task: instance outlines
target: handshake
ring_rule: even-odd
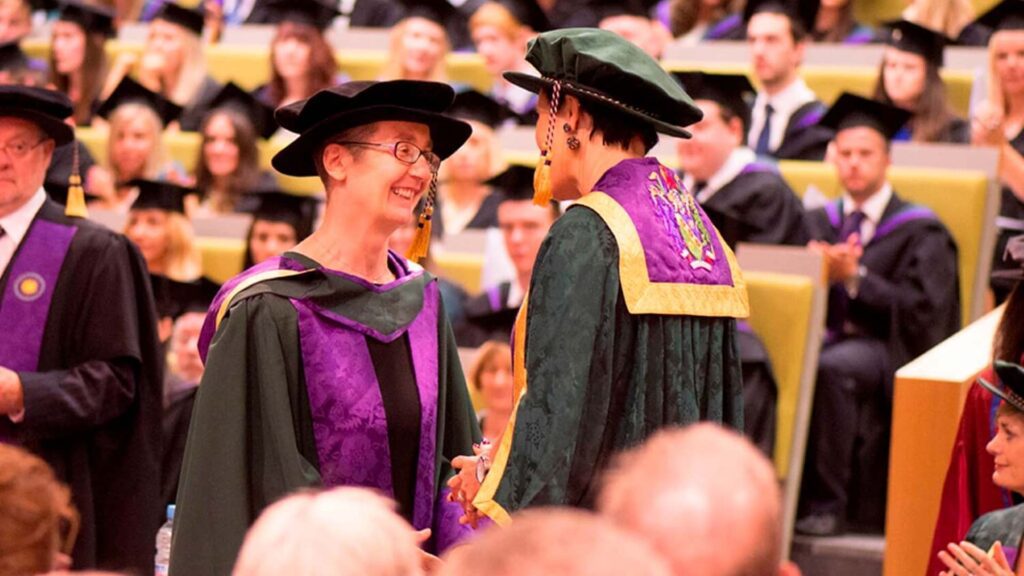
[[[467,524],[476,529],[482,513],[472,504],[491,466],[493,445],[485,439],[482,443],[473,445],[474,456],[458,456],[451,462],[456,473],[447,483],[450,490],[448,497],[449,501],[460,503],[463,509],[463,516],[459,519],[460,524]]]

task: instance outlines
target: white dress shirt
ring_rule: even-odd
[[[861,245],[867,245],[874,236],[881,219],[893,195],[893,191],[891,186],[887,181],[881,189],[870,197],[862,205],[857,206],[851,196],[845,192],[843,196],[843,205],[844,219],[854,212],[858,210],[864,213],[865,217],[860,226],[860,233]]]
[[[768,96],[763,90],[757,93],[752,110],[750,130],[748,134],[748,143],[752,146],[756,144],[763,128],[766,116],[766,106],[770,103],[774,110],[771,121],[771,129],[768,149],[773,152],[777,150],[781,144],[785,135],[786,128],[793,114],[802,106],[817,99],[816,95],[806,84],[803,79],[799,77],[782,91],[772,96]]]
[[[712,177],[708,179],[704,188],[697,194],[696,198],[699,203],[704,203],[709,199],[719,190],[731,182],[742,172],[745,167],[756,160],[756,154],[748,147],[738,147],[732,151],[726,161]],[[694,177],[686,173],[683,179],[683,183],[687,190],[693,191],[696,184]]]
[[[44,190],[40,188],[19,208],[6,216],[0,218],[0,227],[4,232],[0,239],[0,276],[3,275],[14,254],[28,230],[37,213],[44,203],[47,195]]]

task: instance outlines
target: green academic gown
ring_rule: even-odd
[[[321,266],[300,254],[289,253],[248,270],[225,285],[213,303],[198,346],[207,363],[196,401],[183,461],[172,546],[171,574],[186,576],[229,574],[247,529],[266,506],[300,488],[344,485],[374,488],[396,499],[401,514],[417,529],[431,528],[434,536],[425,548],[438,553],[469,533],[458,521],[462,507],[447,500],[446,480],[452,473],[449,463],[455,456],[470,453],[479,433],[451,333],[433,276],[391,254],[390,262],[398,280],[381,286]]]
[[[742,430],[742,384],[735,318],[748,315],[746,288],[731,252],[689,193],[685,192],[674,174],[652,158],[625,160],[608,171],[594,188],[556,222],[538,253],[526,302],[516,323],[514,342],[515,412],[494,454],[492,467],[473,504],[500,525],[508,522],[510,514],[525,507],[551,505],[592,506],[599,487],[599,476],[617,452],[635,446],[663,427],[711,420]]]

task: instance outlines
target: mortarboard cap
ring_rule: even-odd
[[[976,23],[994,32],[1005,30],[1024,30],[1024,0],[1004,0],[997,4],[977,19]]]
[[[271,12],[273,21],[277,23],[290,22],[314,27],[322,31],[330,27],[336,17],[340,15],[336,1],[332,5],[321,0],[268,0],[267,9]]]
[[[13,40],[8,42],[0,43],[0,71],[12,72],[24,70],[29,67],[29,57],[21,48],[18,40]]]
[[[238,86],[234,83],[229,81],[218,93],[211,102],[210,106],[211,110],[223,107],[231,107],[238,110],[251,121],[258,134],[265,139],[269,138],[277,131],[278,126],[274,118],[274,109]]]
[[[536,94],[558,81],[562,83],[562,91],[595,104],[616,110],[637,120],[645,122],[659,132],[678,137],[691,136],[683,127],[700,121],[702,114],[675,79],[642,49],[613,32],[591,28],[567,28],[544,33],[531,40],[528,46],[526,60],[539,72],[540,76],[518,72],[507,72],[503,75],[509,82]]]
[[[695,100],[711,100],[724,107],[743,120],[744,126],[749,125],[750,109],[750,102],[756,91],[747,77],[741,74],[715,74],[696,71],[672,72],[673,76],[682,84],[683,88],[690,97]]]
[[[927,28],[906,20],[899,20],[887,24],[888,29],[886,43],[899,50],[919,55],[931,64],[942,67],[944,59],[944,50],[949,41],[944,35]]]
[[[133,179],[126,184],[138,188],[139,194],[131,207],[132,210],[153,209],[185,214],[185,196],[196,193],[194,189],[185,187],[166,181],[162,181],[142,179]]]
[[[203,14],[199,11],[183,7],[173,2],[166,2],[157,13],[154,18],[156,20],[162,20],[176,24],[192,32],[197,35],[202,35],[205,21]]]
[[[994,368],[999,384],[987,381],[983,378],[978,378],[978,383],[990,392],[1012,406],[1018,411],[1024,412],[1024,367],[1010,362],[995,360]]]
[[[191,312],[207,312],[209,307],[221,286],[205,277],[192,281],[177,281],[162,275],[150,275],[159,318],[168,317],[175,319],[184,314]]]
[[[534,194],[534,188],[533,184],[535,169],[527,166],[512,164],[505,171],[487,180],[485,184],[494,187],[501,195],[501,201],[531,201]]]
[[[15,85],[1,85],[0,90],[0,116],[15,117],[33,122],[59,146],[74,140],[74,131],[64,120],[72,114],[72,104],[66,94],[43,88]]]
[[[274,222],[282,222],[292,225],[296,232],[296,237],[298,241],[305,239],[312,231],[317,215],[317,208],[321,200],[313,196],[291,194],[282,190],[277,185],[263,185],[255,188],[246,193],[239,202],[238,211],[251,213],[255,220],[264,220]]]
[[[521,24],[536,32],[544,32],[553,28],[544,10],[537,4],[536,0],[498,0],[493,3],[501,5]]]
[[[820,0],[747,0],[743,12],[743,21],[748,23],[754,15],[764,12],[784,14],[793,21],[801,23],[808,33],[814,30],[820,5]]]
[[[831,129],[836,132],[855,127],[868,127],[880,132],[887,140],[891,140],[907,122],[913,116],[909,111],[846,92],[844,92],[832,106],[818,124]]]
[[[598,20],[618,16],[630,16],[650,18],[651,6],[649,2],[644,2],[640,0],[600,0],[592,7]]]
[[[427,19],[437,23],[446,28],[451,24],[451,19],[462,16],[457,7],[452,4],[447,0],[401,0],[401,3],[404,7],[405,17],[418,17]]]
[[[424,124],[429,128],[433,145],[433,153],[442,159],[447,158],[469,138],[472,129],[469,124],[443,114],[453,102],[454,90],[445,83],[405,80],[388,81],[353,81],[320,91],[304,101],[278,109],[275,115],[278,125],[301,135],[272,158],[272,166],[283,174],[300,177],[317,175],[314,158],[317,148],[330,138],[347,129],[380,121],[397,120]]]
[[[506,121],[517,117],[517,113],[490,97],[472,89],[468,89],[456,94],[452,105],[446,113],[457,118],[476,121],[495,129]]]
[[[124,76],[121,81],[114,90],[97,110],[97,115],[104,118],[109,119],[111,114],[119,107],[128,103],[139,103],[152,109],[166,126],[180,116],[183,109],[161,95],[151,91],[128,76]]]
[[[57,20],[75,23],[88,33],[102,34],[107,37],[112,37],[115,33],[114,25],[115,15],[114,11],[105,7],[92,4],[86,4],[78,0],[65,0],[61,4]]]

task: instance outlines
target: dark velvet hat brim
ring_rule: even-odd
[[[569,81],[562,81],[562,91],[587,100],[596,104],[614,109],[644,122],[654,127],[657,132],[672,136],[683,138],[691,138],[690,132],[678,126],[657,119],[641,111],[626,106],[609,97],[602,96],[600,92],[589,87],[582,90]],[[532,93],[539,94],[541,90],[552,85],[553,80],[519,72],[506,72],[502,75],[509,82]],[[698,117],[695,121],[700,121]]]
[[[46,135],[54,140],[56,146],[62,146],[74,140],[74,132],[73,128],[64,122],[53,117],[33,110],[21,109],[20,108],[6,108],[0,111],[0,116],[9,116],[29,121],[37,125]]]
[[[303,133],[294,141],[275,155],[272,160],[272,167],[283,174],[296,177],[317,176],[315,157],[318,150],[327,140],[347,129],[382,121],[403,121],[424,124],[429,128],[433,153],[443,160],[447,158],[469,139],[472,132],[471,126],[466,122],[437,113],[395,106],[384,105],[359,108],[330,117]]]

